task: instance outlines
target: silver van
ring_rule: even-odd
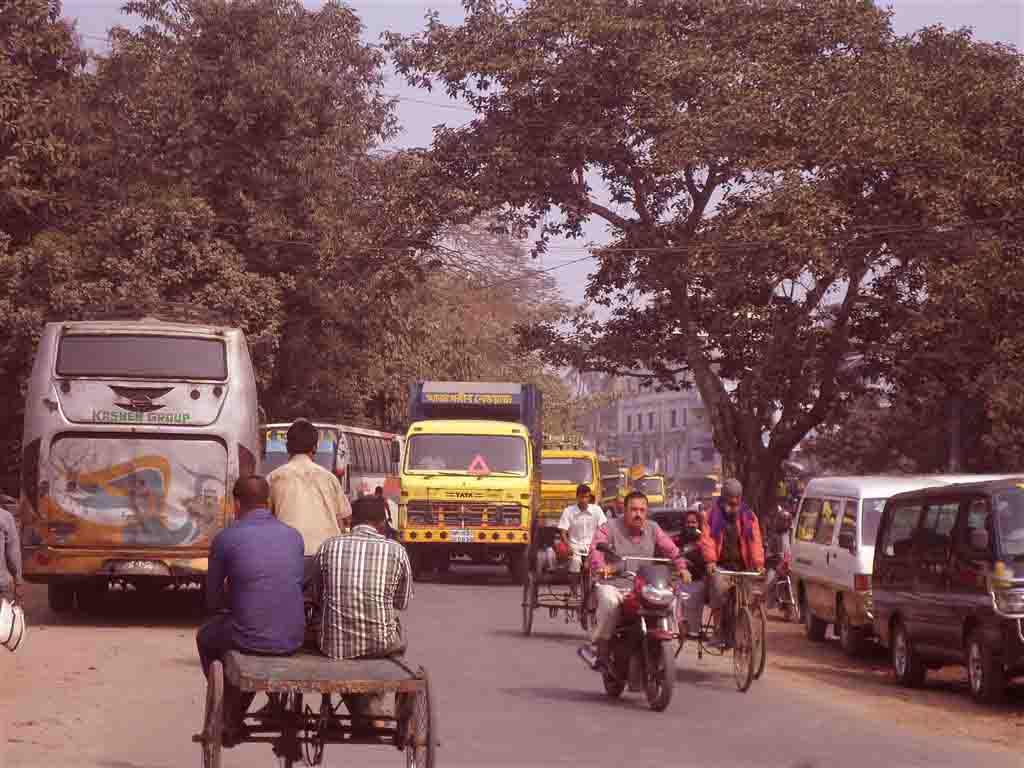
[[[876,537],[886,499],[895,494],[948,484],[1000,479],[1013,476],[999,475],[916,475],[912,476],[842,476],[813,478],[804,493],[794,525],[792,579],[808,638],[818,641],[823,640],[829,625],[833,624],[845,652],[853,656],[860,651],[866,639],[873,634],[873,612],[871,582]]]

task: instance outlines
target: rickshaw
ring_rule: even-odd
[[[576,575],[569,573],[567,561],[555,563],[555,567],[542,570],[538,568],[538,559],[543,560],[545,551],[553,547],[559,536],[557,526],[550,524],[540,524],[535,517],[532,527],[530,548],[528,554],[528,570],[524,580],[522,602],[522,631],[528,637],[532,632],[534,611],[539,608],[548,610],[551,618],[556,618],[561,611],[567,624],[578,622],[585,632],[592,625],[596,607],[592,594],[592,582],[589,564],[589,556],[584,556],[580,574]]]
[[[762,676],[766,665],[767,614],[758,588],[764,577],[762,573],[750,571],[733,571],[720,568],[715,572],[732,580],[735,589],[726,609],[732,612],[734,633],[732,653],[734,679],[739,692],[746,692],[754,681]],[[708,643],[706,639],[714,630],[714,626],[709,619],[693,637],[689,638],[680,632],[676,654],[677,658],[688,639],[693,639],[697,644],[697,654],[699,661],[705,655],[722,656],[727,652],[720,647]],[[680,591],[677,606],[679,625],[684,614],[684,605],[689,596]]]
[[[407,767],[433,768],[438,741],[437,713],[426,669],[409,667],[401,657],[352,660],[335,660],[307,651],[284,657],[260,656],[232,651],[210,665],[203,731],[192,738],[202,746],[202,768],[220,768],[222,749],[245,743],[270,743],[281,768],[292,768],[303,762],[309,766],[322,765],[326,744],[386,744],[405,753]],[[378,722],[364,720],[357,726],[343,704],[343,695],[395,693],[395,716],[374,719]],[[240,693],[266,693],[270,701],[265,708],[241,712]],[[321,694],[318,709],[306,704],[303,696]]]

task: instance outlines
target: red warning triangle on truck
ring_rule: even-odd
[[[469,474],[480,475],[489,474],[490,470],[483,457],[478,454],[473,460],[469,466],[467,471]]]

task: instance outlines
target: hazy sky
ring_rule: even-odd
[[[898,33],[908,33],[925,25],[939,23],[951,27],[972,26],[978,38],[1024,46],[1024,0],[893,0],[883,3],[895,9],[894,22]],[[400,98],[399,115],[404,131],[395,143],[404,146],[424,146],[430,144],[433,126],[442,123],[453,125],[464,123],[472,117],[472,112],[446,99],[443,93],[428,93],[409,88],[397,78],[388,82],[388,92]],[[357,11],[365,26],[365,39],[375,43],[385,30],[409,33],[421,30],[427,9],[438,10],[444,22],[457,23],[463,14],[460,0],[351,0],[348,4]],[[122,0],[64,0],[64,15],[78,19],[78,27],[88,45],[100,51],[105,48],[104,37],[108,29],[115,24],[134,26],[131,19],[119,13]],[[571,264],[554,272],[566,296],[577,301],[581,299],[591,264],[586,260],[577,264]],[[586,255],[583,241],[557,241],[539,267],[556,267]],[[597,243],[608,240],[603,224],[595,221],[587,230],[587,239]],[[321,5],[317,0],[302,0],[309,8]]]

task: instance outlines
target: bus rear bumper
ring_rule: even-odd
[[[135,550],[84,550],[44,547],[25,548],[23,552],[23,570],[26,581],[33,583],[59,583],[89,578],[128,579],[133,580],[154,578],[173,583],[202,582],[208,570],[208,557],[206,552],[178,552]]]

